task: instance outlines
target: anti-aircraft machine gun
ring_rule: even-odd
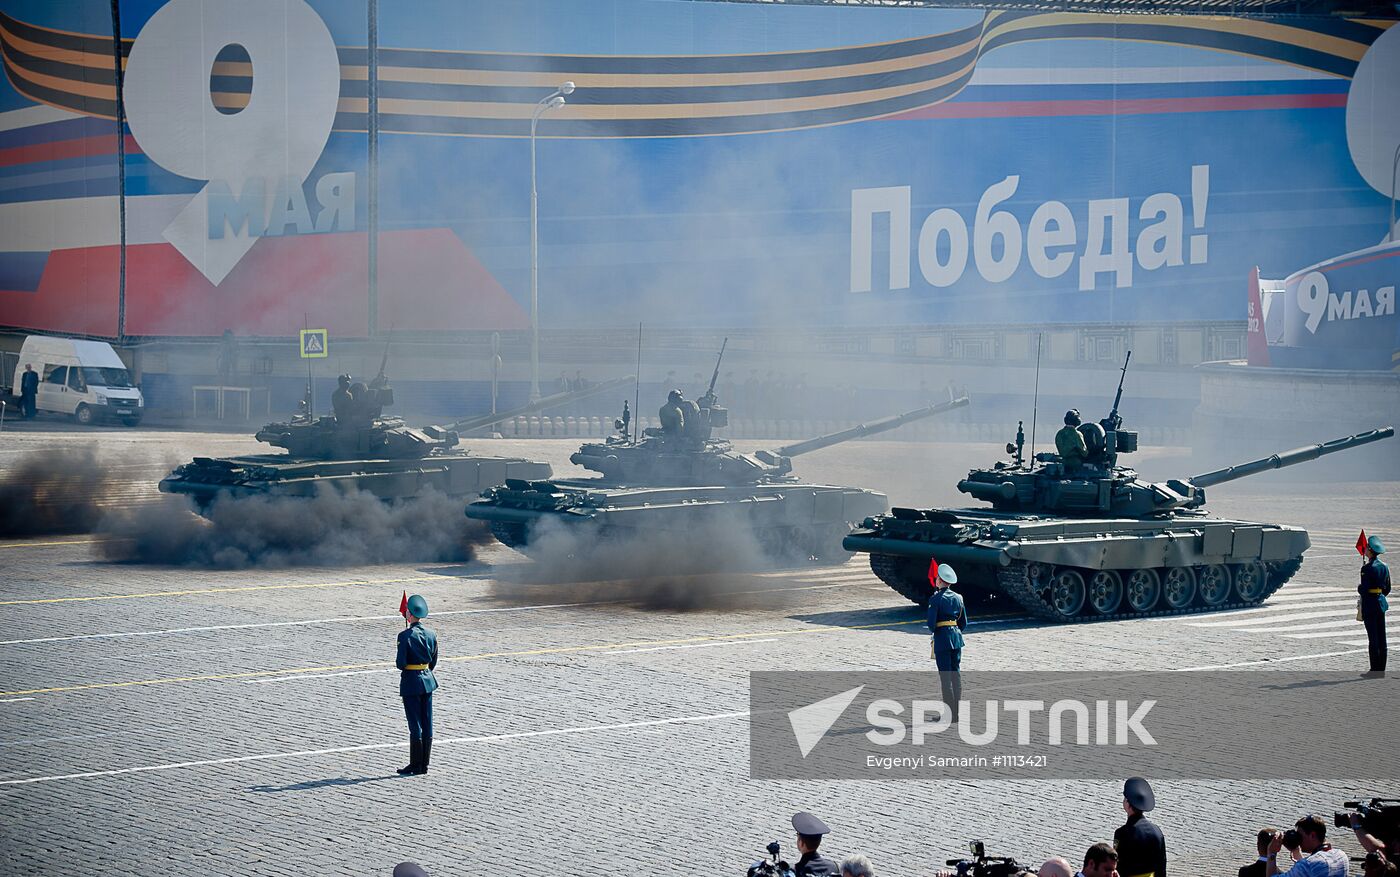
[[[1221,610],[1260,604],[1295,574],[1310,543],[1307,532],[1296,527],[1210,517],[1204,510],[1207,488],[1393,437],[1393,428],[1385,427],[1182,479],[1148,483],[1118,458],[1138,450],[1137,433],[1123,429],[1118,411],[1123,380],[1108,418],[1079,427],[1090,451],[1083,465],[1069,468],[1057,453],[1037,453],[1029,464],[1024,461],[1022,428],[1007,449],[1011,459],[971,472],[956,485],[960,491],[989,504],[993,508],[921,509],[895,508],[887,515],[872,516],[843,540],[844,548],[870,554],[872,570],[896,592],[923,606],[932,593],[926,576],[931,559],[955,564],[961,586],[1008,596],[1033,615],[1053,621],[1083,621]]]

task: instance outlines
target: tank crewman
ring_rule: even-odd
[[[1088,455],[1088,449],[1083,437],[1078,428],[1081,424],[1081,417],[1077,409],[1070,409],[1064,416],[1064,425],[1056,434],[1055,439],[1056,449],[1067,471],[1076,471],[1083,465]]]
[[[338,384],[337,388],[332,394],[331,399],[334,415],[338,422],[345,423],[349,421],[352,404],[352,400],[349,389],[352,377],[348,374],[341,374],[337,380]]]
[[[792,872],[798,877],[838,877],[840,870],[836,862],[820,855],[818,850],[823,838],[830,830],[824,822],[812,814],[804,811],[796,813],[792,818],[792,825],[797,834],[797,848],[801,855]]]
[[[957,582],[956,572],[949,564],[938,564],[936,560],[931,563],[929,574],[934,591],[929,601],[927,623],[931,633],[931,652],[938,668],[943,701],[949,707],[952,722],[960,721],[959,706],[962,691],[960,665],[964,641],[963,633],[968,623],[963,597],[949,587]]]
[[[681,403],[685,401],[683,396],[678,389],[674,389],[669,392],[667,402],[659,409],[659,418],[663,434],[667,437],[678,437],[683,435],[685,427],[685,414]]]
[[[1386,616],[1388,609],[1388,596],[1391,590],[1391,577],[1387,565],[1378,557],[1385,552],[1385,547],[1378,537],[1370,536],[1366,544],[1358,589],[1360,596],[1360,615],[1366,629],[1369,647],[1370,675],[1384,675],[1387,661]]]
[[[1166,877],[1166,854],[1164,837],[1160,829],[1146,817],[1145,813],[1155,809],[1155,797],[1149,783],[1143,777],[1131,777],[1125,782],[1123,794],[1123,808],[1128,817],[1126,823],[1114,832],[1114,845],[1119,855],[1118,872],[1123,877]]]
[[[401,672],[399,690],[402,697],[410,735],[410,763],[397,771],[402,775],[420,775],[427,773],[433,738],[433,713],[432,696],[438,685],[433,672],[438,659],[438,647],[436,635],[421,623],[428,614],[426,599],[419,595],[408,597],[405,616],[408,626],[398,634],[396,665]]]
[[[705,438],[704,431],[705,421],[702,416],[700,406],[694,400],[681,400],[680,405],[683,413],[684,421],[683,433],[689,438],[701,441]]]

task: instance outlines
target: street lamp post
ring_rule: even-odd
[[[539,119],[546,112],[566,104],[564,95],[571,94],[575,88],[573,81],[566,81],[556,90],[538,102],[532,114],[530,132],[530,163],[531,179],[530,202],[530,268],[531,302],[531,383],[529,402],[537,402],[541,397],[539,383],[539,325],[538,302],[538,227],[536,153],[536,132]]]

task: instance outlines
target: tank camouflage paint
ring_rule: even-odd
[[[1035,617],[1058,622],[1077,622],[1223,610],[1260,604],[1297,572],[1310,542],[1307,532],[1296,527],[1212,517],[1204,509],[1207,488],[1392,437],[1390,426],[1179,480],[1146,482],[1133,469],[1118,465],[1118,455],[1137,450],[1137,433],[1121,429],[1116,400],[1112,413],[1102,421],[1080,426],[1089,454],[1086,464],[1071,468],[1056,453],[1040,453],[1025,463],[1023,431],[1006,449],[1012,460],[970,471],[957,489],[990,504],[991,508],[923,509],[895,508],[888,514],[870,517],[842,541],[847,550],[869,553],[872,571],[891,588],[916,604],[926,605],[932,592],[927,575],[932,561],[954,565],[961,589],[1006,596]]]

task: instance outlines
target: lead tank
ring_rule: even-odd
[[[197,457],[191,462],[180,466],[159,482],[161,492],[189,495],[202,510],[221,495],[313,497],[322,485],[368,491],[387,501],[411,498],[429,488],[465,500],[509,478],[538,479],[552,476],[550,464],[521,458],[478,455],[458,447],[461,434],[525,414],[543,410],[630,384],[635,378],[629,376],[554,395],[509,411],[473,417],[444,426],[409,427],[400,417],[382,415],[382,409],[393,403],[393,393],[382,373],[367,387],[357,384],[355,398],[336,415],[316,418],[303,415],[286,422],[266,424],[255,435],[257,440],[288,451],[283,454],[263,454],[224,458]]]
[[[1117,458],[1137,449],[1137,433],[1122,429],[1117,399],[1108,418],[1079,428],[1089,452],[1085,464],[1071,469],[1056,453],[1038,453],[1029,464],[1023,460],[1024,434],[1018,427],[1017,441],[1006,448],[1012,459],[972,471],[957,485],[959,491],[990,504],[991,508],[923,509],[895,508],[887,515],[871,516],[842,541],[846,550],[869,553],[872,571],[892,589],[921,606],[932,596],[928,576],[931,559],[952,564],[958,572],[959,588],[1007,596],[1036,617],[1060,623],[1223,610],[1260,604],[1297,572],[1310,542],[1307,532],[1295,527],[1211,517],[1204,509],[1207,488],[1392,437],[1390,426],[1182,479],[1147,483]]]
[[[777,558],[845,558],[840,542],[853,523],[888,509],[886,495],[866,489],[809,483],[792,474],[792,458],[846,441],[891,430],[908,423],[968,405],[966,396],[774,449],[737,453],[728,440],[714,438],[712,430],[728,426],[728,413],[715,399],[712,385],[693,410],[688,427],[676,432],[651,427],[636,441],[628,434],[629,413],[616,422],[620,432],[604,442],[584,444],[570,461],[601,475],[596,478],[542,480],[508,478],[503,486],[483,491],[481,498],[466,507],[467,518],[488,521],[498,541],[527,554],[542,530],[554,524],[594,541],[624,542],[641,536],[669,535],[682,544],[715,535],[714,525],[733,525],[752,535],[769,556]],[[723,552],[725,545],[696,545],[703,550]]]

